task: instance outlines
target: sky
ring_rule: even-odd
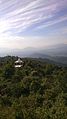
[[[36,47],[40,48],[41,47],[45,47],[56,44],[67,44],[67,0],[0,0],[0,48],[21,49],[28,47]]]

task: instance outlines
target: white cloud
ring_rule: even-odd
[[[65,5],[66,1],[67,0],[62,1],[64,0],[59,0],[59,3],[58,0],[55,1],[55,0],[46,1],[42,0],[25,0],[27,1],[21,0],[14,0],[16,1],[12,0],[8,1],[3,0],[1,4],[0,5],[0,17],[1,15],[0,23],[1,21],[0,26],[1,26],[0,30],[0,33],[4,33],[6,31],[7,34],[9,30],[12,34],[14,33],[18,33],[22,31],[27,29],[29,27],[33,25],[37,26],[35,25],[39,23],[41,24],[39,27],[42,27],[40,26],[43,25],[42,22],[43,20],[44,24],[47,19],[49,21],[45,24],[48,24],[45,26],[50,26],[50,24],[53,25],[55,23],[57,23],[57,21],[61,22],[61,20],[57,19],[54,21],[52,20],[50,23],[50,19],[54,17],[56,13],[60,11],[62,7],[63,8],[64,8],[66,4]],[[64,18],[63,22],[65,20]]]
[[[42,47],[46,47],[50,45],[52,45],[56,43],[57,44],[61,42],[62,43],[66,43],[66,39],[64,37],[60,36],[57,35],[56,37],[54,36],[49,35],[49,36],[44,37],[34,36],[28,37],[24,36],[26,37],[14,36],[10,36],[10,34],[8,35],[4,34],[6,35],[2,34],[0,37],[0,48],[4,48],[15,49],[22,49],[28,47],[33,47],[37,48],[38,46],[38,48]],[[59,38],[59,42],[58,40]]]
[[[51,39],[49,35],[48,38],[37,37],[31,36],[33,37],[21,37],[18,35],[19,33],[25,31],[23,30],[28,30],[28,28],[34,25],[34,29],[40,29],[48,27],[54,25],[58,23],[63,22],[67,20],[67,16],[65,12],[64,14],[65,14],[64,16],[60,14],[59,14],[58,18],[56,15],[62,10],[66,8],[67,4],[66,5],[67,1],[67,0],[49,0],[51,1],[47,0],[4,0],[0,1],[0,47],[17,48],[20,48],[29,47],[29,45],[33,47],[41,47],[45,45],[47,45],[53,42],[48,42],[48,39],[52,40]],[[62,41],[64,39],[63,37]],[[34,30],[33,31],[34,33]],[[53,41],[53,38],[52,39]]]
[[[60,17],[60,18],[56,20],[50,21],[42,25],[37,27],[37,29],[40,29],[48,27],[59,23],[65,21],[67,21],[67,16],[63,16],[65,17]]]

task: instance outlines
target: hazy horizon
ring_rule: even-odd
[[[21,49],[29,47],[39,48],[44,47],[51,46],[57,44],[67,44],[67,0],[59,0],[59,3],[58,0],[49,0],[51,1],[45,0],[25,0],[8,0],[0,0],[0,48],[17,49]]]

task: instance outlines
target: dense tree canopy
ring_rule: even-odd
[[[37,59],[24,58],[22,59],[24,63],[23,67],[19,68],[14,68],[14,63],[17,58],[18,57],[13,57],[7,56],[9,57],[0,58],[0,119],[66,119],[67,117],[67,67],[60,66],[44,62],[44,61]]]

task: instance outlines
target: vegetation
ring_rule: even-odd
[[[43,61],[34,59],[26,58],[24,58],[22,59],[24,63],[23,67],[19,68],[14,68],[14,62],[17,58],[18,57],[13,57],[7,56],[9,57],[0,58],[0,119],[66,119],[67,117],[67,67],[58,66],[53,64],[47,63]]]

